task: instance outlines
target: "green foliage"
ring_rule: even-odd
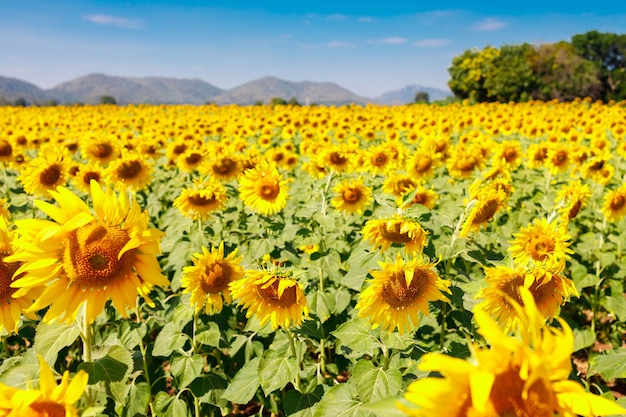
[[[416,103],[420,103],[427,104],[430,102],[429,94],[427,92],[419,91],[415,94],[414,102]]]
[[[115,97],[108,95],[104,95],[99,98],[99,104],[108,105],[113,105],[117,104],[117,99],[116,101]]]

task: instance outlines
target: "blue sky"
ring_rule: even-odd
[[[412,84],[446,89],[449,78],[448,68],[453,58],[468,49],[524,43],[548,43],[571,39],[572,35],[594,30],[626,34],[626,2],[587,1],[566,3],[532,0],[522,2],[420,1],[405,2],[329,1],[215,1],[115,0],[111,1],[35,0],[0,0],[0,75],[21,79],[48,88],[92,72],[123,76],[159,76],[179,78],[199,78],[225,90],[267,75],[293,81],[334,82],[360,95],[371,97]]]

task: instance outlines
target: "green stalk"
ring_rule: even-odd
[[[285,329],[286,332],[289,338],[290,346],[292,353],[292,354],[296,360],[298,365],[298,372],[296,373],[294,386],[297,391],[302,392],[301,387],[301,381],[299,373],[300,367],[300,361],[297,354],[295,343],[295,338],[294,336],[289,329]]]
[[[83,346],[83,363],[92,362],[93,330],[91,325],[88,321],[86,311],[83,311],[83,315],[82,328],[80,334]],[[92,407],[95,401],[93,387],[87,386],[85,390],[85,408],[89,408]]]

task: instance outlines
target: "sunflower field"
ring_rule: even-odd
[[[385,106],[254,106],[116,105],[0,108],[0,416],[284,416],[321,417],[626,415],[626,104],[579,100],[567,103],[553,102]]]

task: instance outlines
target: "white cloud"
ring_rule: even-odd
[[[130,29],[138,29],[143,28],[143,24],[140,20],[136,20],[102,14],[91,14],[84,17],[84,19],[90,22],[98,24],[116,26],[125,28]]]
[[[472,29],[476,31],[485,31],[485,32],[498,30],[507,26],[507,23],[503,21],[496,18],[487,18],[474,25]]]
[[[354,44],[349,42],[343,41],[331,41],[327,43],[327,46],[330,47],[334,48],[349,47],[354,46]]]
[[[422,48],[439,47],[447,45],[448,45],[452,42],[448,39],[438,38],[432,38],[430,39],[424,39],[418,40],[414,42],[413,43],[414,46]]]
[[[358,18],[358,22],[363,23],[373,23],[377,20],[369,16],[363,16]]]
[[[343,21],[347,20],[348,17],[346,15],[342,14],[332,14],[325,17],[325,20],[332,21]]]
[[[391,44],[395,45],[404,44],[410,41],[406,38],[402,37],[387,37],[389,38],[384,38],[373,40],[369,40],[368,43],[373,44]]]

